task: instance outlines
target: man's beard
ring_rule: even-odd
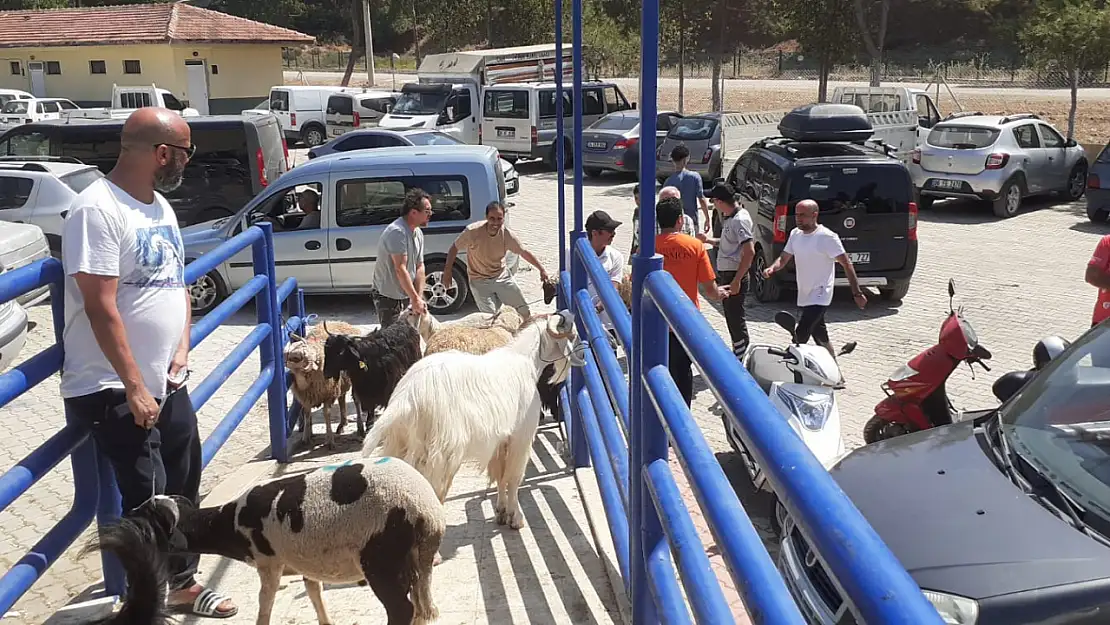
[[[169,193],[179,188],[183,180],[184,166],[179,166],[174,162],[160,169],[155,173],[154,180],[154,189],[161,193]]]

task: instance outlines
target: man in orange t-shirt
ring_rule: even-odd
[[[1087,266],[1085,277],[1087,283],[1099,289],[1092,324],[1093,326],[1110,317],[1110,235],[1105,235],[1096,246],[1094,253]]]
[[[661,230],[655,241],[656,252],[663,256],[665,270],[670,274],[695,305],[700,308],[698,295],[700,286],[704,295],[717,302],[728,296],[728,287],[717,286],[711,262],[702,242],[695,238],[679,232],[683,210],[682,201],[674,196],[659,200],[656,206],[656,218]],[[669,335],[669,371],[689,408],[693,395],[693,380],[692,363],[688,354],[672,331]]]

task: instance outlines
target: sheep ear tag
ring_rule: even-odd
[[[366,371],[368,367],[367,368],[367,364],[363,361],[360,361],[359,364],[360,369]]]

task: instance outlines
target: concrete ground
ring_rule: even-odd
[[[957,369],[948,386],[956,407],[972,409],[995,406],[989,384],[1005,371],[1030,367],[1033,343],[1051,333],[1073,339],[1088,327],[1096,293],[1083,282],[1083,270],[1100,235],[1110,234],[1110,228],[1089,224],[1081,202],[1072,204],[1033,200],[1013,219],[997,220],[987,207],[964,202],[942,203],[921,215],[919,261],[909,296],[899,305],[875,300],[861,312],[846,297],[838,297],[828,316],[834,342],[859,341],[858,350],[840,360],[849,386],[839,396],[845,440],[849,448],[862,444],[861,428],[884,395],[878,386],[891,372],[934,341],[948,308],[945,283],[952,276],[957,282],[958,298],[984,345],[994,353],[993,372],[970,375],[966,368]],[[63,463],[0,517],[0,569],[7,569],[67,510],[73,493],[69,467]],[[549,269],[557,264],[556,175],[537,164],[519,163],[523,186],[509,212],[509,224]],[[0,470],[6,470],[61,426],[62,414],[55,376],[0,412],[0,423],[7,436],[0,448]],[[16,623],[37,623],[100,576],[96,557],[75,560],[71,549],[20,602],[10,620]],[[750,493],[737,458],[726,443],[716,402],[698,375],[693,415],[749,510],[758,529],[770,538],[765,498]],[[265,457],[267,444],[265,407],[259,404],[206,471],[203,489],[208,492],[251,459]],[[631,180],[607,177],[585,182],[585,212],[602,209],[624,223],[614,244],[626,253],[631,241]],[[199,382],[224,353],[250,330],[254,313],[249,308],[219,330],[193,353],[194,380]],[[257,360],[249,359],[200,414],[202,435],[208,433],[257,373]],[[361,325],[375,321],[369,302],[363,297],[309,296],[309,311]],[[749,317],[753,341],[779,343],[786,337],[770,320],[777,309],[793,309],[790,302],[766,306],[749,299]],[[744,610],[675,461],[671,461],[712,561],[727,588],[737,614]],[[28,356],[53,342],[48,305],[29,311],[38,325],[29,337]],[[537,273],[525,270],[518,276],[530,301],[540,297]],[[701,311],[724,338],[727,334],[721,314],[704,300]],[[532,569],[517,571],[512,555],[488,561],[513,570],[512,580],[531,575]],[[366,589],[333,589],[327,596],[337,606]],[[252,580],[235,596],[245,607],[253,599],[257,582]],[[507,584],[499,605],[508,606],[525,592]],[[492,531],[486,535],[491,550],[508,549],[508,543]],[[547,594],[547,609],[566,603],[566,595]],[[539,545],[530,552],[533,564],[546,553]],[[458,498],[481,487],[457,487]],[[311,610],[299,597],[290,609]],[[576,578],[579,590],[595,584]],[[299,582],[291,581],[292,593],[300,594]],[[534,526],[519,535],[526,542]],[[534,564],[537,580],[545,569]],[[495,605],[483,595],[480,605]],[[533,622],[546,622],[546,611]],[[367,596],[366,606],[377,605]]]

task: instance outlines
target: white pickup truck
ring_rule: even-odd
[[[852,104],[858,106],[868,113],[881,113],[899,111],[916,111],[918,119],[918,143],[923,142],[933,126],[941,121],[941,115],[933,99],[925,89],[898,86],[878,87],[858,86],[860,87],[837,87],[829,99],[829,103]]]
[[[166,108],[177,112],[184,117],[200,116],[196,109],[185,107],[169,90],[158,88],[153,83],[149,86],[129,86],[121,87],[113,84],[111,107],[86,108],[67,111],[62,111],[62,118],[120,119],[129,117],[136,109],[149,106],[157,106]]]

